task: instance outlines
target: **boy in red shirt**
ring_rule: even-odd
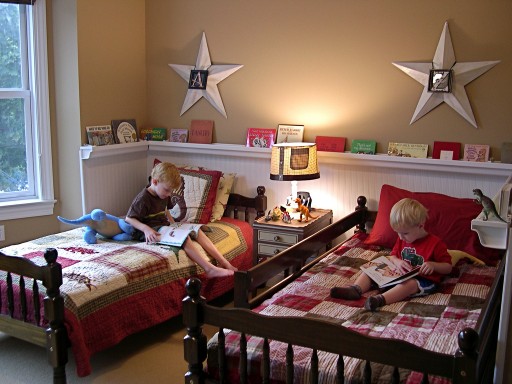
[[[435,291],[443,276],[448,274],[452,271],[451,258],[443,241],[436,236],[428,233],[424,227],[427,217],[427,209],[417,201],[409,198],[405,198],[396,203],[392,208],[390,214],[390,224],[394,231],[398,233],[398,238],[391,252],[389,258],[398,272],[403,273],[410,271],[414,266],[420,266],[419,275],[398,284],[381,294],[368,297],[364,305],[367,310],[375,311],[379,307],[399,301],[411,296],[427,295]],[[361,273],[353,285],[332,288],[330,293],[332,298],[339,298],[347,300],[357,300],[372,287],[372,281],[366,274]]]

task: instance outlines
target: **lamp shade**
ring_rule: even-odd
[[[272,146],[271,159],[270,180],[293,181],[318,179],[320,176],[317,160],[317,151],[316,144],[312,143],[285,143],[275,144]]]

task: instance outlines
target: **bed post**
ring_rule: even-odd
[[[64,300],[60,293],[60,287],[62,284],[62,268],[60,264],[56,262],[58,254],[56,249],[50,248],[45,251],[44,256],[47,263],[47,267],[45,271],[45,278],[43,282],[47,292],[44,302],[45,313],[49,322],[49,326],[46,331],[47,349],[48,362],[53,368],[53,384],[66,384],[66,375],[65,366],[68,360],[67,349],[67,333],[64,324]]]
[[[477,383],[476,370],[476,363],[478,355],[477,351],[479,340],[479,335],[473,328],[466,328],[459,332],[458,337],[459,348],[455,354],[455,360],[452,384],[465,383]]]
[[[355,211],[363,211],[368,212],[368,208],[366,207],[367,199],[365,196],[359,196],[357,199],[357,206],[355,207]],[[367,214],[365,214],[363,220],[356,227],[356,233],[366,233],[366,226]]]
[[[255,198],[255,208],[257,213],[256,218],[257,219],[265,215],[265,213],[267,206],[267,197],[265,196],[265,192],[266,190],[264,186],[258,186],[257,189],[257,195]]]
[[[186,384],[204,384],[205,380],[203,369],[203,362],[206,358],[207,354],[207,339],[202,330],[203,321],[202,310],[202,305],[206,299],[200,296],[201,282],[198,278],[192,278],[187,281],[186,286],[187,296],[183,300],[183,322],[187,329],[187,334],[184,338],[184,357],[188,364],[188,370],[184,376]]]

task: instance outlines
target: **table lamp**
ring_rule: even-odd
[[[296,143],[281,143],[272,145],[271,158],[270,180],[291,181],[292,185],[292,191],[290,196],[287,201],[287,205],[290,205],[296,197],[302,198],[302,204],[311,209],[311,195],[307,192],[297,192],[297,181],[318,179],[320,175],[317,160],[317,148],[315,143],[308,143],[298,142]]]

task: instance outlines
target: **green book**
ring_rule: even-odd
[[[351,149],[351,153],[376,154],[376,141],[370,140],[353,140],[352,142]]]

